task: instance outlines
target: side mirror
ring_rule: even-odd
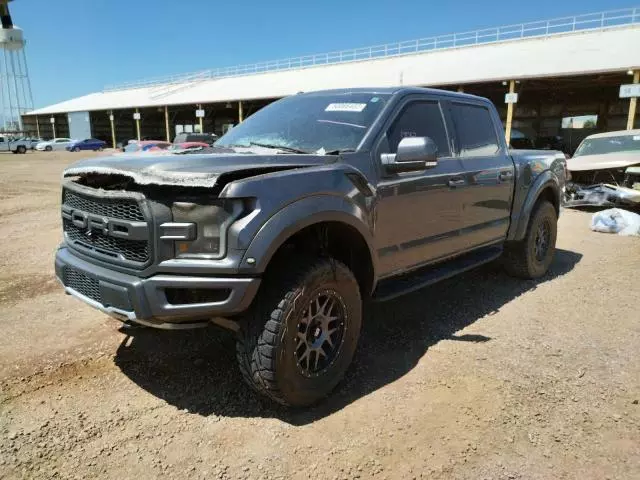
[[[405,137],[400,142],[397,149],[397,153],[393,154],[381,154],[381,162],[389,173],[395,173],[426,170],[437,166],[437,146],[430,137]]]

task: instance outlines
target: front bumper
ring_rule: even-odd
[[[172,275],[156,275],[146,278],[125,274],[92,264],[76,256],[66,247],[61,247],[57,252],[55,260],[55,274],[65,288],[65,292],[74,296],[109,315],[122,321],[129,321],[158,328],[173,329],[190,328],[201,325],[213,318],[236,315],[246,310],[257,293],[260,283],[258,278],[194,276]],[[170,303],[167,293],[173,289],[187,291],[195,289],[220,293],[218,300],[204,303]]]

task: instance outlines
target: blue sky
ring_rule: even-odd
[[[27,42],[27,56],[36,108],[102,89],[107,84],[163,75],[358,47],[489,27],[634,6],[630,1],[605,0],[541,0],[522,2],[500,0],[441,2],[422,0],[364,0],[352,1],[326,0],[314,2],[295,0],[270,1],[158,0],[16,0],[10,4],[14,23],[24,29]]]

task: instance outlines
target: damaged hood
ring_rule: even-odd
[[[593,155],[578,156],[567,160],[567,167],[569,171],[585,171],[594,170],[615,169],[628,167],[633,165],[640,164],[640,152],[621,152],[617,153],[612,153]]]
[[[320,165],[334,161],[335,157],[318,155],[222,153],[218,154],[199,154],[143,157],[134,155],[92,158],[74,163],[63,171],[63,177],[89,176],[94,174],[126,176],[139,185],[159,185],[205,187],[214,187],[219,178],[227,174],[249,172],[256,175],[276,171]]]

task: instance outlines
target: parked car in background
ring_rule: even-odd
[[[631,166],[640,165],[640,129],[636,130],[630,130],[609,132],[590,135],[583,140],[568,163],[568,169],[572,174],[574,181],[581,183],[597,183],[598,181],[621,184],[624,178],[625,169]]]
[[[571,175],[572,182],[567,185],[565,194],[564,205],[568,207],[603,207],[607,208],[621,206],[640,208],[640,191],[635,188],[637,167],[640,167],[640,129],[601,133],[590,135],[582,141],[571,159],[567,160],[567,167]]]
[[[218,137],[212,133],[179,133],[174,139],[174,144],[189,142],[201,142],[209,144],[207,145],[212,145]]]
[[[65,150],[68,145],[74,141],[69,138],[55,138],[51,140],[41,142],[36,145],[35,149],[39,151],[51,151],[55,150],[56,151]]]
[[[29,149],[31,149],[31,142],[24,140],[15,140],[8,137],[0,136],[0,151],[10,151],[14,153],[24,154]]]
[[[144,141],[137,141],[134,143],[129,143],[124,147],[123,151],[126,153],[130,153],[151,152],[156,151],[167,150],[172,144],[168,142],[164,141],[154,140],[146,140]]]
[[[77,152],[82,150],[86,150],[99,151],[104,149],[106,145],[104,141],[92,138],[73,142],[66,146],[66,150],[71,151]]]
[[[514,149],[533,149],[535,148],[533,140],[524,133],[516,129],[512,129],[511,134],[510,143],[510,147]]]
[[[183,152],[187,150],[197,150],[210,147],[209,143],[199,142],[183,142],[181,143],[174,143],[167,149],[170,151],[178,151]]]
[[[31,137],[26,139],[30,144],[30,149],[33,150],[34,150],[37,144],[41,142],[46,141],[42,138],[38,137]]]
[[[535,146],[537,149],[552,150],[558,150],[567,153],[567,146],[565,142],[563,137],[559,135],[553,136],[545,136],[537,137],[535,142]]]
[[[15,140],[23,143],[24,142],[28,149],[33,150],[34,150],[36,145],[41,142],[45,141],[44,139],[37,137],[21,137]]]

